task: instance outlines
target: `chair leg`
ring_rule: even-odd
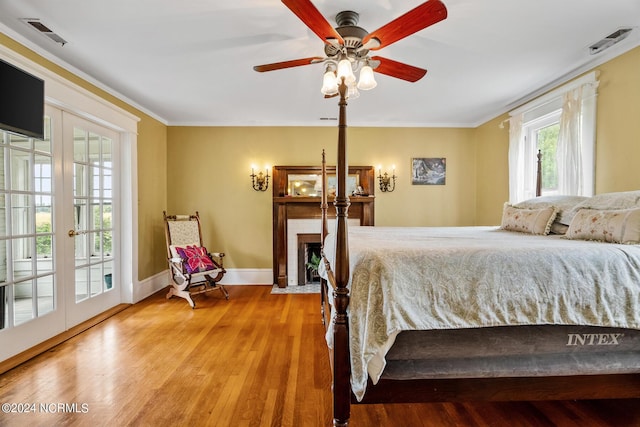
[[[219,289],[227,301],[228,299],[229,301],[229,294],[225,287],[222,285],[215,282],[219,281],[223,276],[225,274],[219,272],[215,278],[209,275],[205,276],[208,283],[211,288],[211,290]]]
[[[217,285],[220,289],[224,296],[226,300],[229,300],[229,294],[225,287],[222,285]]]
[[[196,308],[195,307],[195,303],[192,299],[190,294],[188,290],[180,290],[173,286],[171,286],[166,296],[167,299],[171,298],[172,296],[176,296],[182,298],[183,298],[188,302],[192,309]]]
[[[190,280],[183,280],[180,284],[178,279],[172,276],[172,283],[166,296],[167,300],[173,296],[175,296],[186,299],[191,308],[195,308],[195,303],[192,298],[192,294],[197,294],[204,293],[215,290],[220,290],[225,299],[229,301],[229,294],[223,285],[218,284],[214,281],[222,277],[221,273],[214,279],[213,277],[206,275],[204,281],[193,284],[190,284]],[[190,286],[196,287],[200,287],[200,290],[191,292]]]

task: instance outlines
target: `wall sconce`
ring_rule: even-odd
[[[255,191],[265,191],[268,189],[269,181],[268,167],[266,167],[266,175],[261,171],[256,175],[254,172],[255,167],[252,165],[252,173],[250,176],[252,179],[252,186]]]
[[[395,188],[396,179],[395,170],[395,166],[393,166],[392,176],[389,176],[386,171],[383,176],[381,171],[381,167],[379,165],[379,173],[378,177],[379,181],[379,187],[382,192],[393,192]]]

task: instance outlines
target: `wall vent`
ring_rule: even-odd
[[[589,49],[591,55],[597,54],[619,42],[624,39],[628,36],[632,29],[633,28],[621,28],[597,42],[590,46]]]
[[[37,18],[24,18],[20,20],[40,33],[44,35],[53,41],[62,45],[63,46],[68,42],[54,32],[45,25]]]

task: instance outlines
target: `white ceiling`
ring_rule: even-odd
[[[320,119],[337,117],[337,99],[324,99],[320,92],[323,68],[318,64],[263,73],[253,72],[252,65],[323,55],[323,42],[279,0],[55,0],[0,0],[0,31],[107,89],[169,125],[335,125],[336,121]],[[640,0],[444,0],[449,18],[376,52],[381,56],[429,70],[425,78],[413,84],[376,73],[378,86],[348,103],[349,126],[476,126],[503,113],[542,90],[601,63],[640,44]],[[371,32],[420,4],[424,0],[311,0],[332,25],[337,12],[351,9],[360,13],[360,26]],[[590,55],[588,47],[621,27],[636,27],[629,37],[598,55]],[[22,22],[19,18],[36,18],[68,42],[62,47]]]

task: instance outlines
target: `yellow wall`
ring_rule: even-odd
[[[472,140],[473,129],[435,128],[349,128],[348,141],[349,151],[349,163],[375,166],[382,165],[384,170],[391,172],[392,165],[396,166],[397,183],[395,191],[391,193],[382,193],[376,189],[376,224],[384,226],[440,226],[473,225],[475,221],[475,147]],[[411,185],[411,160],[415,157],[446,157],[446,185]],[[332,146],[330,150],[335,155],[336,147]]]
[[[476,217],[476,225],[494,225],[499,223],[501,218],[503,205],[509,199],[508,180],[508,157],[509,133],[507,123],[501,129],[499,124],[509,116],[504,115],[490,121],[474,130],[474,144],[476,148],[476,174],[475,179],[477,190],[477,202],[475,207]]]
[[[226,252],[225,266],[233,268],[270,268],[272,264],[272,190],[262,193],[252,190],[249,176],[251,165],[320,165],[322,148],[326,150],[328,164],[336,165],[337,127],[332,127],[168,127],[168,207],[174,213],[200,212],[203,222],[204,241],[210,250]],[[392,193],[376,193],[376,225],[472,225],[475,220],[474,147],[471,139],[473,129],[424,129],[347,128],[348,162],[354,165],[381,165],[388,170],[395,164],[398,177],[396,190]],[[410,162],[412,157],[445,157],[447,161],[447,182],[445,186],[411,186],[410,181]]]
[[[167,127],[162,123],[156,120],[143,118],[138,125],[138,151],[137,155],[138,175],[138,236],[139,242],[138,261],[138,279],[142,280],[162,271],[167,268],[165,238],[162,211],[166,210],[167,204]]]
[[[49,61],[4,35],[0,32],[0,43],[38,64],[127,111],[139,117],[137,144],[138,144],[138,204],[139,264],[138,279],[144,279],[157,273],[166,268],[166,256],[160,250],[160,245],[164,249],[164,233],[162,227],[162,211],[166,206],[166,126],[162,123],[137,109]]]
[[[640,46],[633,50],[610,61],[597,68],[601,72],[599,78],[596,153],[596,193],[633,190],[640,189],[640,169],[639,165],[640,153]]]

